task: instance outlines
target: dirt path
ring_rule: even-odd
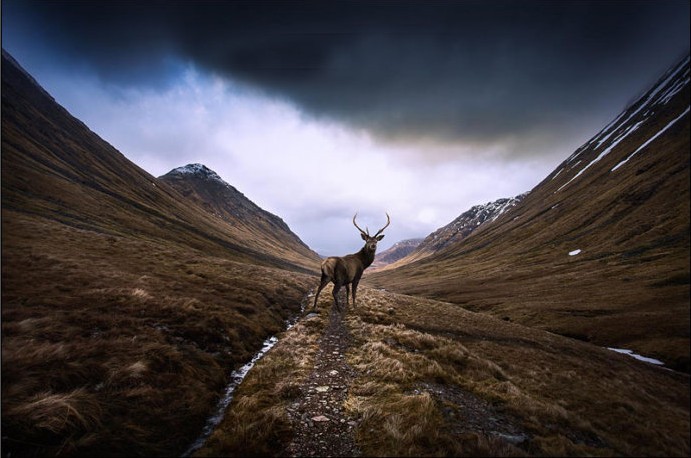
[[[354,371],[348,366],[345,356],[351,340],[349,333],[343,322],[343,316],[347,311],[339,312],[332,308],[330,314],[329,323],[319,341],[319,347],[316,357],[314,368],[302,387],[303,396],[287,409],[294,433],[294,437],[286,449],[285,456],[361,456],[354,439],[354,431],[357,424],[355,419],[349,417],[344,410],[343,404],[347,397],[351,379],[355,376]],[[303,319],[311,319],[309,314]]]

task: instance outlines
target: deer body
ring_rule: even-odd
[[[353,219],[353,224],[361,231],[361,237],[366,241],[365,245],[359,252],[341,257],[329,257],[324,260],[321,265],[321,280],[315,297],[313,309],[316,309],[317,302],[320,292],[329,282],[334,282],[333,295],[336,308],[340,311],[340,305],[338,299],[338,294],[342,286],[346,286],[346,304],[348,304],[351,287],[352,286],[353,305],[355,306],[356,302],[357,287],[360,280],[365,269],[371,265],[375,256],[377,242],[383,239],[384,235],[380,235],[383,230],[390,224],[390,219],[387,213],[387,224],[373,236],[359,228],[355,222],[356,214]]]

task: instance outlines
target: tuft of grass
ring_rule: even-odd
[[[355,395],[357,400],[347,402],[346,406],[350,412],[360,418],[356,437],[360,445],[365,447],[365,456],[433,456],[444,452],[440,439],[440,429],[443,424],[443,420],[434,400],[429,393],[411,394],[390,390],[368,396]]]
[[[87,392],[84,388],[65,393],[55,393],[49,391],[38,393],[30,398],[24,403],[13,405],[3,412],[3,417],[10,420],[15,420],[18,426],[39,433],[33,438],[27,436],[28,440],[40,441],[41,437],[53,436],[58,437],[68,431],[85,431],[99,426],[100,422],[101,409],[93,394]]]

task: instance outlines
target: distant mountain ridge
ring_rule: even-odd
[[[502,198],[495,201],[473,206],[447,225],[440,228],[429,235],[421,242],[415,251],[420,254],[430,254],[438,251],[451,244],[461,242],[482,225],[496,220],[503,214],[521,202],[527,193],[511,198]]]
[[[414,238],[412,239],[407,239],[397,242],[388,249],[376,254],[375,259],[371,268],[375,268],[390,264],[399,260],[407,256],[414,251],[423,240],[422,238]]]
[[[503,198],[485,204],[475,205],[448,224],[438,229],[424,238],[409,239],[398,242],[387,250],[376,256],[373,268],[394,268],[430,255],[441,250],[450,245],[460,242],[485,223],[494,221],[521,201],[527,193],[511,198]]]

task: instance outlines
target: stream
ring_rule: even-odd
[[[236,389],[242,382],[254,365],[278,342],[278,338],[274,335],[267,338],[263,343],[262,347],[254,356],[250,361],[238,369],[234,370],[231,374],[229,383],[225,389],[224,393],[217,405],[213,415],[207,421],[199,437],[181,456],[184,458],[190,457],[193,453],[202,447],[213,432],[223,419],[226,411],[233,398],[234,393]],[[300,313],[290,320],[286,321],[286,331],[292,328],[303,314],[309,298],[313,296],[313,292],[309,292],[304,298],[301,304],[301,308]]]

